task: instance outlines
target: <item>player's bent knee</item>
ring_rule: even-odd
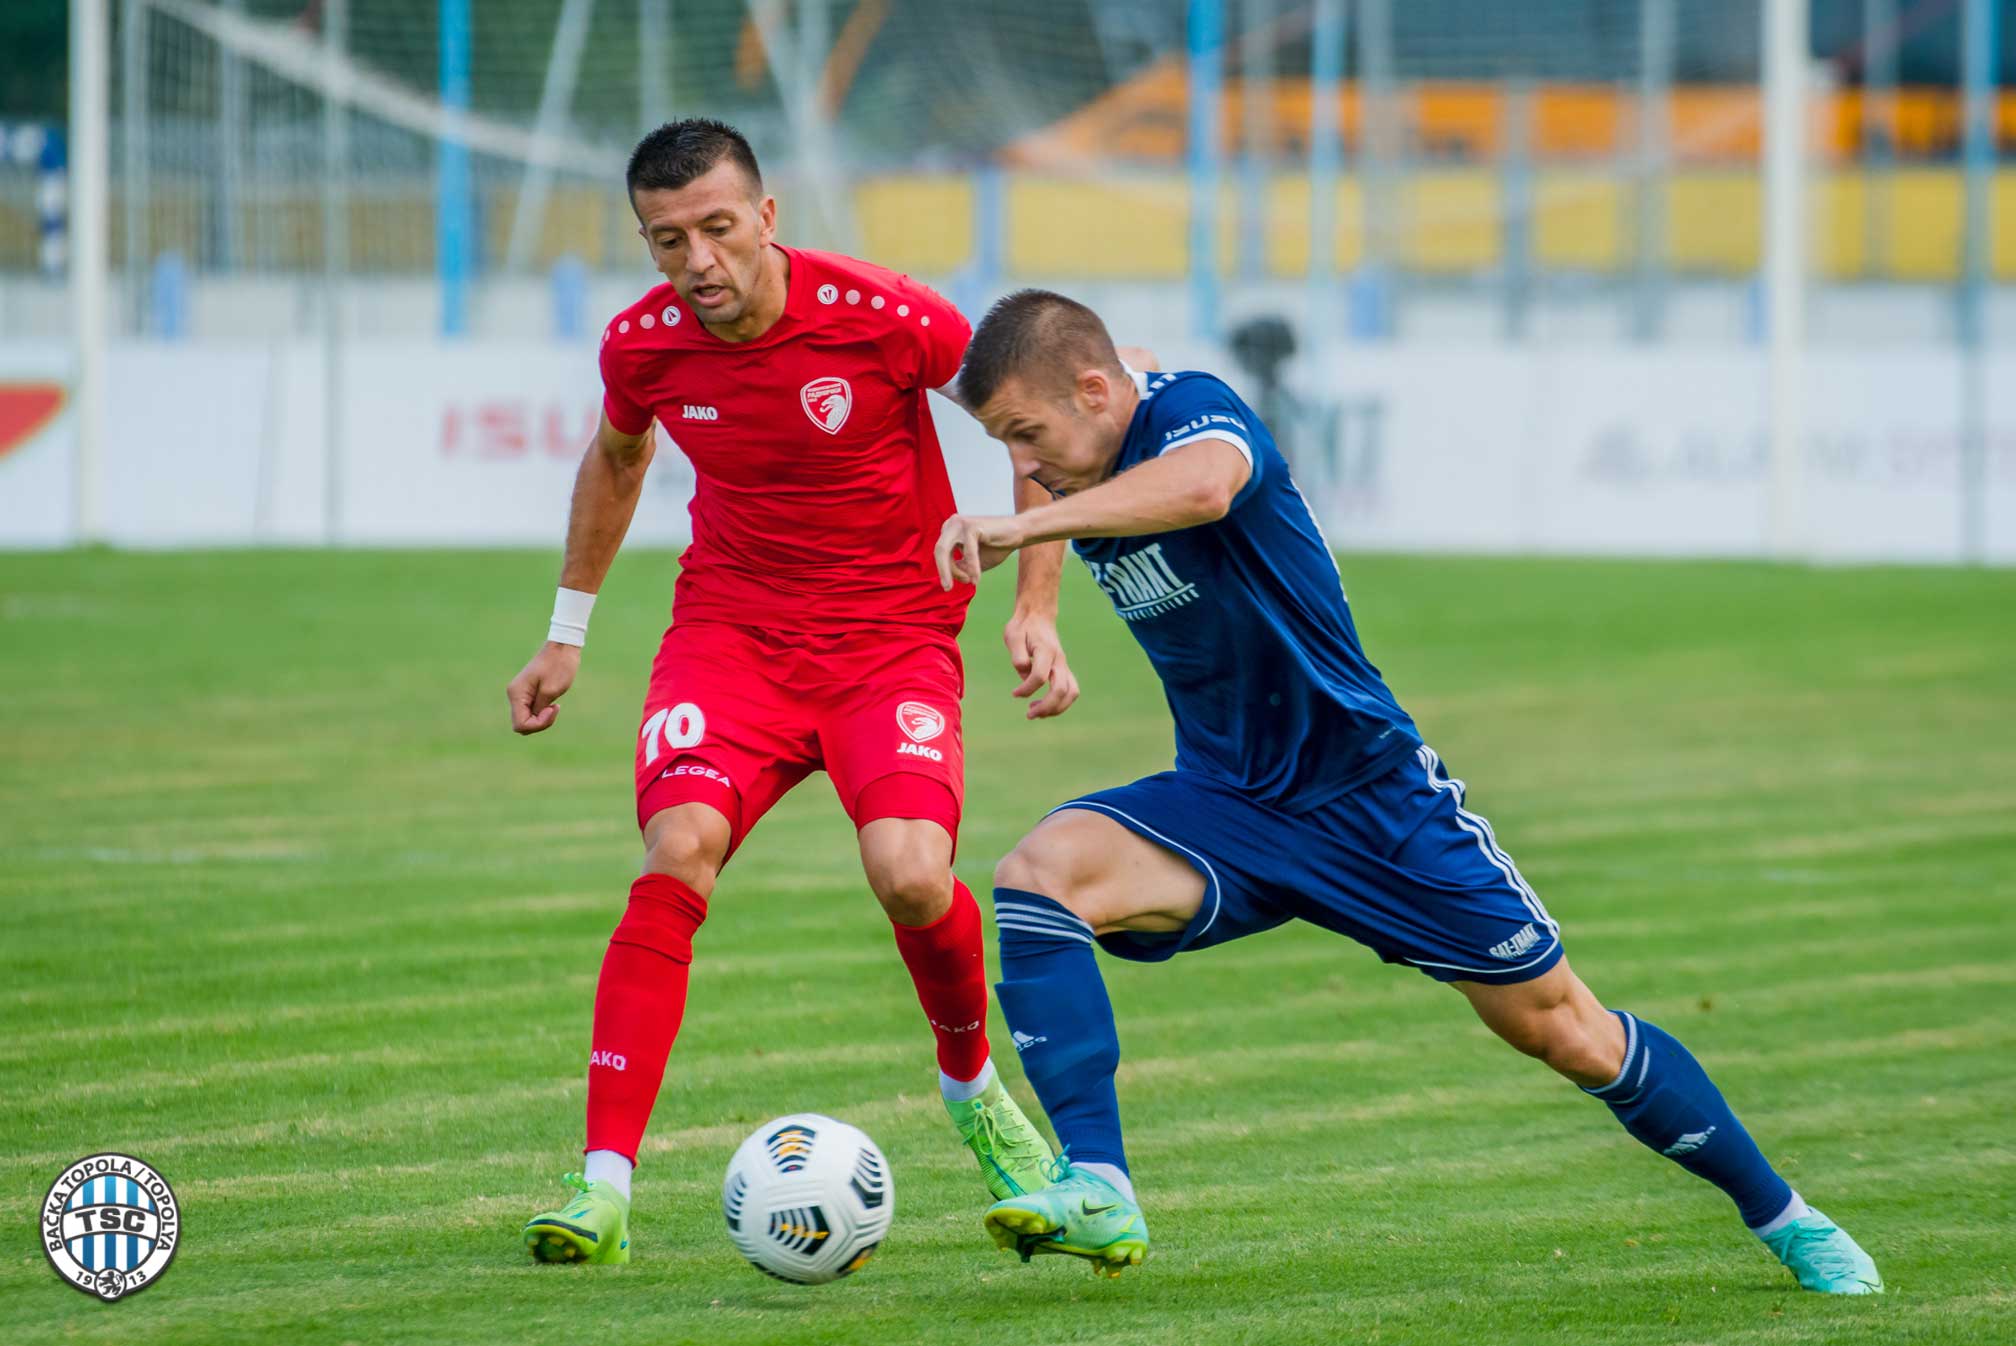
[[[1583,1084],[1601,1083],[1614,1077],[1621,1063],[1607,1056],[1605,1045],[1593,1036],[1577,1021],[1558,1028],[1549,1034],[1538,1057],[1554,1071],[1573,1081]]]
[[[926,820],[886,818],[867,823],[860,832],[862,863],[868,882],[890,919],[905,926],[927,925],[945,915],[953,898],[950,839],[942,826]]]
[[[1044,879],[1038,856],[1030,851],[1025,840],[1004,856],[994,867],[994,886],[1036,892],[1051,896],[1044,888]]]
[[[647,853],[646,872],[665,874],[692,884],[699,879],[705,879],[710,885],[719,866],[717,854],[699,834],[688,831],[672,831],[658,839]]]
[[[871,885],[889,918],[897,924],[908,926],[928,925],[945,915],[953,898],[952,876],[944,864],[903,863],[889,869],[871,880]]]
[[[644,870],[646,874],[663,874],[677,879],[704,895],[709,894],[725,858],[729,839],[726,821],[716,814],[718,825],[710,825],[705,818],[671,818],[649,829]]]
[[[1502,1039],[1519,1051],[1542,1062],[1555,1071],[1573,1080],[1604,1080],[1614,1075],[1617,1063],[1608,1059],[1607,1045],[1589,1032],[1579,1016],[1567,1005],[1513,1015],[1490,1023]]]
[[[1578,1083],[1600,1083],[1614,1077],[1622,1062],[1622,1033],[1613,1017],[1563,961],[1531,981],[1509,985],[1458,984],[1482,1020],[1509,1045]]]
[[[1034,893],[1047,897],[1080,916],[1080,886],[1073,881],[1072,866],[1063,862],[1054,848],[1044,845],[1039,832],[1028,835],[995,866],[994,879],[995,887]]]

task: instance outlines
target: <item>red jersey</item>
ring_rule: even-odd
[[[728,343],[707,330],[669,284],[658,286],[611,321],[600,346],[606,415],[616,430],[641,435],[655,418],[696,469],[697,484],[690,510],[693,534],[674,593],[677,621],[715,620],[790,631],[827,632],[870,624],[922,626],[957,633],[972,589],[940,590],[932,555],[942,524],[956,509],[927,400],[929,390],[950,383],[960,367],[971,329],[949,301],[905,276],[844,256],[784,247],[790,273],[784,313],[768,331],[747,343]]]

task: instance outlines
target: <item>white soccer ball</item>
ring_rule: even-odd
[[[739,1147],[729,1164],[723,1185],[723,1208],[731,1240],[749,1262],[768,1275],[799,1284],[822,1284],[850,1274],[865,1264],[888,1232],[894,1213],[893,1184],[885,1158],[873,1141],[858,1128],[818,1113],[798,1113],[774,1119],[756,1130]]]

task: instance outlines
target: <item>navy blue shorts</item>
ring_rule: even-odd
[[[1191,772],[1166,772],[1069,801],[1058,808],[1098,812],[1188,860],[1205,878],[1204,902],[1185,930],[1167,934],[1119,932],[1098,936],[1102,946],[1115,955],[1139,961],[1161,961],[1185,950],[1211,947],[1297,919],[1352,937],[1389,962],[1407,963],[1438,980],[1510,984],[1538,978],[1563,956],[1558,926],[1497,841],[1487,820],[1463,808],[1464,784],[1448,776],[1435,752],[1424,746],[1386,774],[1307,813],[1290,815],[1252,802],[1231,788]]]

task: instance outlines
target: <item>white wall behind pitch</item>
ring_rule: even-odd
[[[1761,354],[1746,346],[1524,347],[1444,345],[1343,346],[1302,356],[1288,372],[1300,409],[1280,427],[1303,485],[1335,545],[1355,549],[1727,556],[1767,555],[1768,464]],[[103,495],[109,541],[146,546],[328,542],[365,545],[561,545],[573,476],[601,404],[593,350],[565,344],[411,342],[346,345],[337,371],[341,444],[338,509],[328,509],[325,431],[329,368],[319,343],[213,345],[120,344],[111,350]],[[1818,349],[1810,354],[1803,553],[1824,560],[1952,561],[1960,557],[1959,362],[1951,349],[1903,345],[1890,349]],[[0,546],[56,546],[73,539],[71,424],[67,412],[0,460]],[[2016,356],[1989,362],[1989,558],[2016,562]],[[958,410],[934,397],[932,406],[961,508],[1002,512],[1011,502],[1006,452]],[[679,544],[687,535],[692,472],[666,436],[631,533],[640,542]],[[0,346],[0,378],[63,378],[68,356],[47,346]],[[1227,367],[1212,351],[1171,347],[1160,352],[1169,367]]]

